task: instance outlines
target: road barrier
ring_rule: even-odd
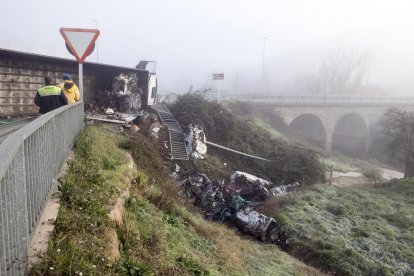
[[[61,166],[66,159],[69,152],[73,145],[75,138],[83,128],[83,102],[65,106],[45,114],[8,136],[0,146],[0,275],[23,275],[27,273],[27,262],[28,248],[34,231],[49,195],[57,183],[57,177]]]
[[[254,103],[261,103],[271,105],[345,105],[387,105],[391,104],[406,105],[414,105],[414,97],[382,97],[360,96],[351,96],[329,95],[296,95],[274,94],[252,93],[226,93],[224,92],[219,95],[224,100],[229,100],[248,101]],[[210,100],[216,99],[217,95],[213,93],[207,93],[203,96]]]

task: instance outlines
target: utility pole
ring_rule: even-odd
[[[238,91],[238,81],[239,77],[238,79],[238,73],[236,73],[235,84],[235,93],[239,92]]]
[[[264,37],[263,42],[263,51],[262,68],[262,85],[261,90],[263,94],[264,92],[264,83],[265,67],[265,53],[266,47],[265,49],[266,43],[266,41],[267,37]]]

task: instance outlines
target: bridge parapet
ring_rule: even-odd
[[[0,145],[0,275],[21,275],[26,274],[28,249],[33,232],[41,215],[50,191],[55,187],[59,170],[73,145],[75,138],[83,127],[83,102],[65,106],[45,114],[7,137]]]
[[[343,105],[376,105],[374,106],[383,105],[414,105],[414,97],[380,97],[358,96],[321,95],[297,95],[275,94],[251,93],[222,93],[220,96],[221,100],[231,100],[248,101],[256,103],[271,105],[296,105],[300,106],[319,105],[328,105],[332,106]],[[206,93],[205,97],[212,100],[217,98],[217,94],[211,93]]]

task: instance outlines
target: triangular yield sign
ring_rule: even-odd
[[[100,33],[100,31],[96,29],[90,29],[68,28],[61,28],[60,31],[65,41],[68,45],[79,64],[80,63],[83,63],[86,58],[89,54],[89,53]]]

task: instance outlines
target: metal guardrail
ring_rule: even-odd
[[[72,105],[68,105],[52,111],[41,116],[32,122],[8,136],[0,146],[0,275],[23,275],[27,273],[27,263],[28,247],[34,231],[51,190],[56,185],[58,173],[61,166],[66,159],[76,137],[83,127],[83,102]]]
[[[158,103],[150,107],[157,112],[163,124],[167,126],[169,131],[170,145],[171,155],[171,159],[180,160],[189,160],[185,142],[185,138],[182,130],[180,126],[173,116],[168,108],[162,103]]]
[[[275,94],[251,93],[221,93],[219,97],[223,100],[230,100],[249,101],[257,103],[263,103],[271,105],[386,105],[390,104],[407,105],[414,105],[414,97],[380,97],[358,96],[349,96],[327,95],[297,95]],[[217,99],[217,93],[206,93],[205,97],[209,99]]]

